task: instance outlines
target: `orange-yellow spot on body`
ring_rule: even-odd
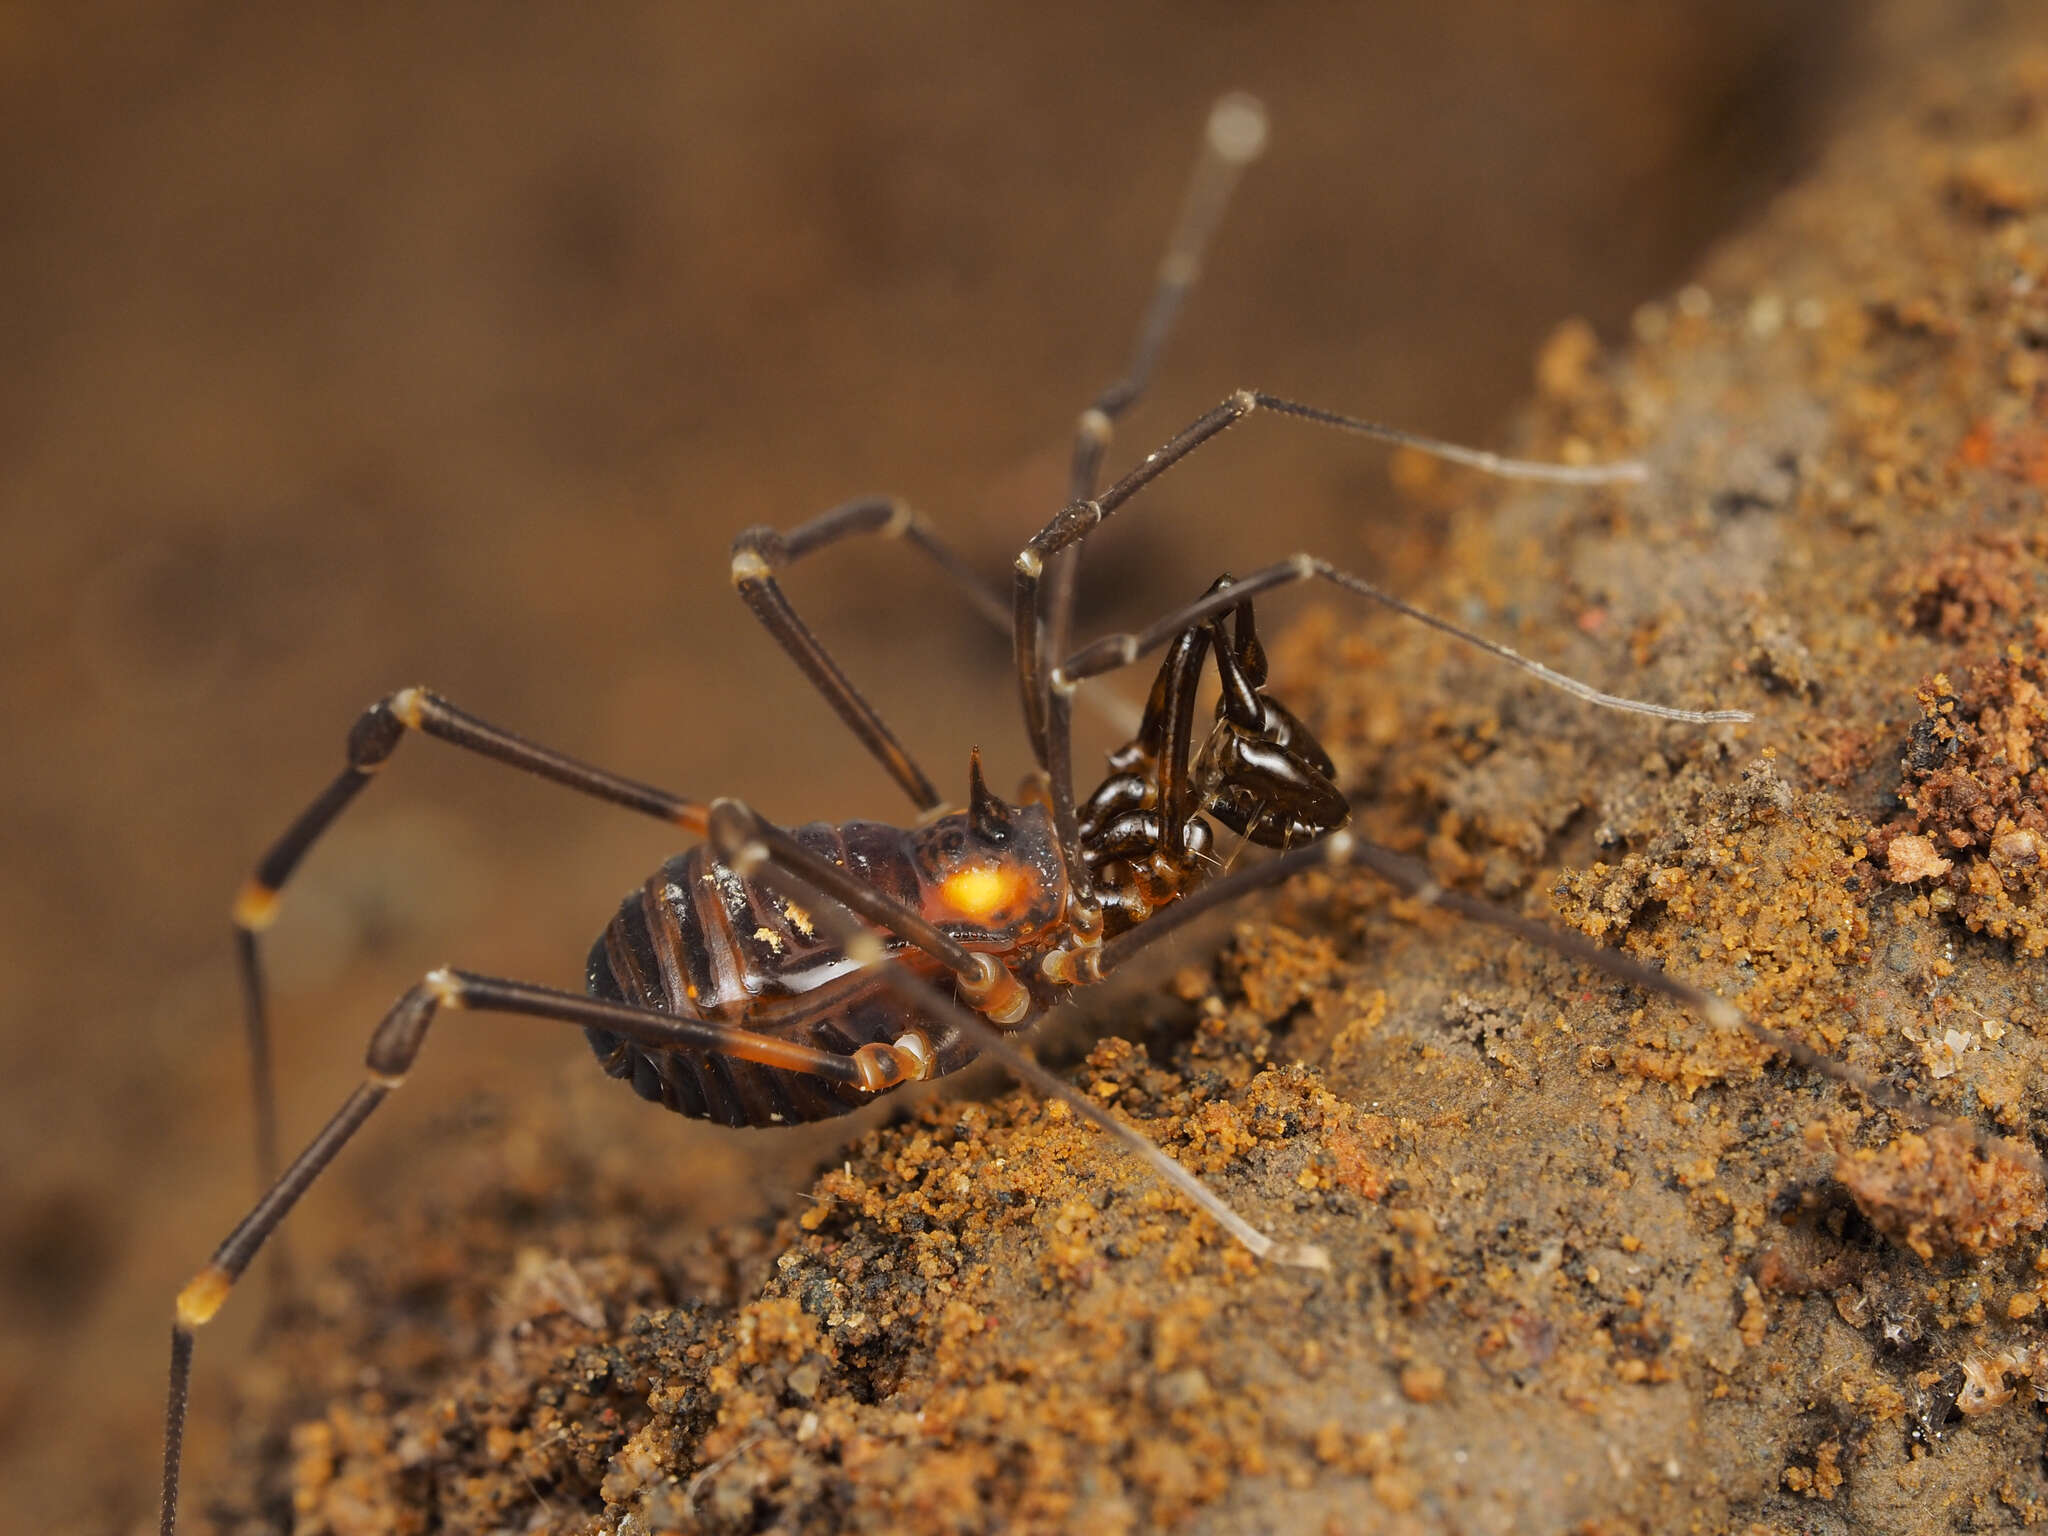
[[[1023,869],[998,863],[966,865],[943,880],[940,890],[945,902],[962,916],[978,922],[985,922],[993,915],[1018,905],[1030,882],[1030,875]]]

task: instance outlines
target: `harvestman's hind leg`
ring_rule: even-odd
[[[680,1048],[717,1053],[878,1093],[919,1074],[923,1064],[890,1045],[870,1044],[849,1055],[810,1048],[715,1022],[685,1019],[525,983],[445,969],[429,973],[390,1009],[370,1036],[364,1081],[235,1226],[177,1298],[168,1386],[160,1532],[174,1536],[194,1333],[214,1316],[241,1275],[304,1193],[411,1069],[437,1011],[444,1008],[523,1015],[600,1028],[652,1049]]]
[[[268,1185],[278,1169],[276,1099],[259,936],[275,920],[283,887],[308,851],[380,770],[409,730],[417,732],[701,835],[705,826],[704,805],[582,762],[482,721],[423,688],[406,688],[369,707],[348,733],[346,766],[268,849],[238,894],[233,909],[238,965],[242,978],[257,1126],[258,1181]]]

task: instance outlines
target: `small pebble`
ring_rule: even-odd
[[[1400,1374],[1400,1387],[1404,1396],[1415,1403],[1428,1403],[1441,1400],[1447,1383],[1447,1374],[1441,1366],[1417,1362],[1404,1366]]]

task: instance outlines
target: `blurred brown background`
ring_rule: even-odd
[[[901,814],[893,792],[731,598],[724,545],[747,522],[790,523],[860,490],[897,490],[936,516],[993,576],[1058,499],[1072,415],[1119,367],[1210,98],[1239,85],[1267,98],[1275,140],[1245,184],[1154,395],[1121,436],[1118,463],[1244,383],[1497,444],[1542,335],[1574,312],[1617,340],[1635,303],[1680,281],[1703,245],[1797,170],[1839,89],[1898,40],[1871,36],[1859,1],[1449,0],[1433,7],[1085,6],[489,7],[0,6],[0,687],[6,722],[0,767],[0,1502],[20,1528],[125,1528],[150,1518],[169,1299],[248,1196],[248,1115],[225,910],[250,860],[336,767],[346,725],[373,695],[415,680],[553,744],[695,794],[744,793],[780,819]],[[295,885],[274,943],[288,1140],[305,1134],[352,1081],[369,1022],[426,965],[447,961],[574,985],[589,938],[667,845],[659,829],[415,742]],[[1239,567],[1303,546],[1409,585],[1428,567],[1433,529],[1404,522],[1379,453],[1273,423],[1209,452],[1100,542],[1091,615],[1139,617]],[[848,550],[798,574],[791,590],[945,785],[980,742],[1007,781],[1025,766],[1000,644],[941,586],[885,550]],[[437,1037],[412,1088],[295,1225],[309,1254],[345,1234],[353,1211],[433,1171],[404,1154],[423,1124],[483,1090],[514,1107],[595,1072],[558,1027],[456,1025]],[[634,1140],[658,1176],[701,1178],[747,1158],[601,1084],[592,1135]],[[200,1352],[198,1503],[229,1379],[259,1306],[238,1304]],[[786,1200],[802,1166],[762,1175]]]

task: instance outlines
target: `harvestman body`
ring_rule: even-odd
[[[1369,583],[1305,554],[1215,585],[1201,598],[1136,634],[1115,634],[1066,653],[1080,544],[1140,490],[1203,444],[1255,413],[1271,413],[1425,451],[1492,474],[1586,485],[1644,479],[1640,465],[1569,467],[1507,460],[1247,389],[1210,410],[1106,489],[1097,488],[1114,421],[1143,391],[1231,188],[1265,143],[1264,110],[1248,96],[1220,100],[1125,375],[1080,416],[1067,505],[1018,554],[1010,603],[991,593],[923,518],[892,498],[858,499],[789,531],[752,528],[735,539],[732,568],[738,593],[923,814],[913,830],[866,822],[781,829],[734,800],[695,801],[604,771],[485,723],[424,689],[405,688],[369,708],[348,736],[346,766],[264,855],[233,907],[256,1083],[258,1158],[269,1187],[177,1298],[167,1407],[161,1533],[173,1536],[193,1338],[322,1169],[408,1072],[439,1009],[526,1014],[581,1025],[606,1070],[673,1111],[734,1127],[806,1122],[841,1114],[907,1082],[947,1075],[985,1053],[1096,1123],[1263,1259],[1327,1268],[1322,1251],[1265,1234],[1149,1141],[1017,1051],[1005,1038],[1193,918],[1317,863],[1362,865],[1412,895],[1500,927],[1694,1009],[1716,1026],[1744,1028],[1796,1061],[1921,1118],[1947,1118],[1680,981],[1550,926],[1436,885],[1424,867],[1343,831],[1350,812],[1330,759],[1305,725],[1271,695],[1251,600],[1295,581],[1323,580],[1466,641],[1596,705],[1696,723],[1747,720],[1741,711],[1685,711],[1604,694],[1405,604]],[[280,1175],[258,940],[300,860],[410,733],[416,731],[677,826],[702,839],[627,898],[590,953],[586,995],[449,969],[431,971],[393,1006],[370,1036],[364,1082]],[[984,613],[1012,631],[1026,728],[1039,770],[1021,805],[992,794],[974,757],[966,810],[946,813],[930,780],[789,604],[775,572],[855,534],[903,539],[934,560]],[[1069,712],[1080,682],[1164,651],[1136,735],[1110,758],[1111,776],[1083,803],[1073,787]],[[1209,852],[1218,826],[1277,855],[1218,875]],[[1213,671],[1220,692],[1212,719],[1196,726],[1197,691]]]

